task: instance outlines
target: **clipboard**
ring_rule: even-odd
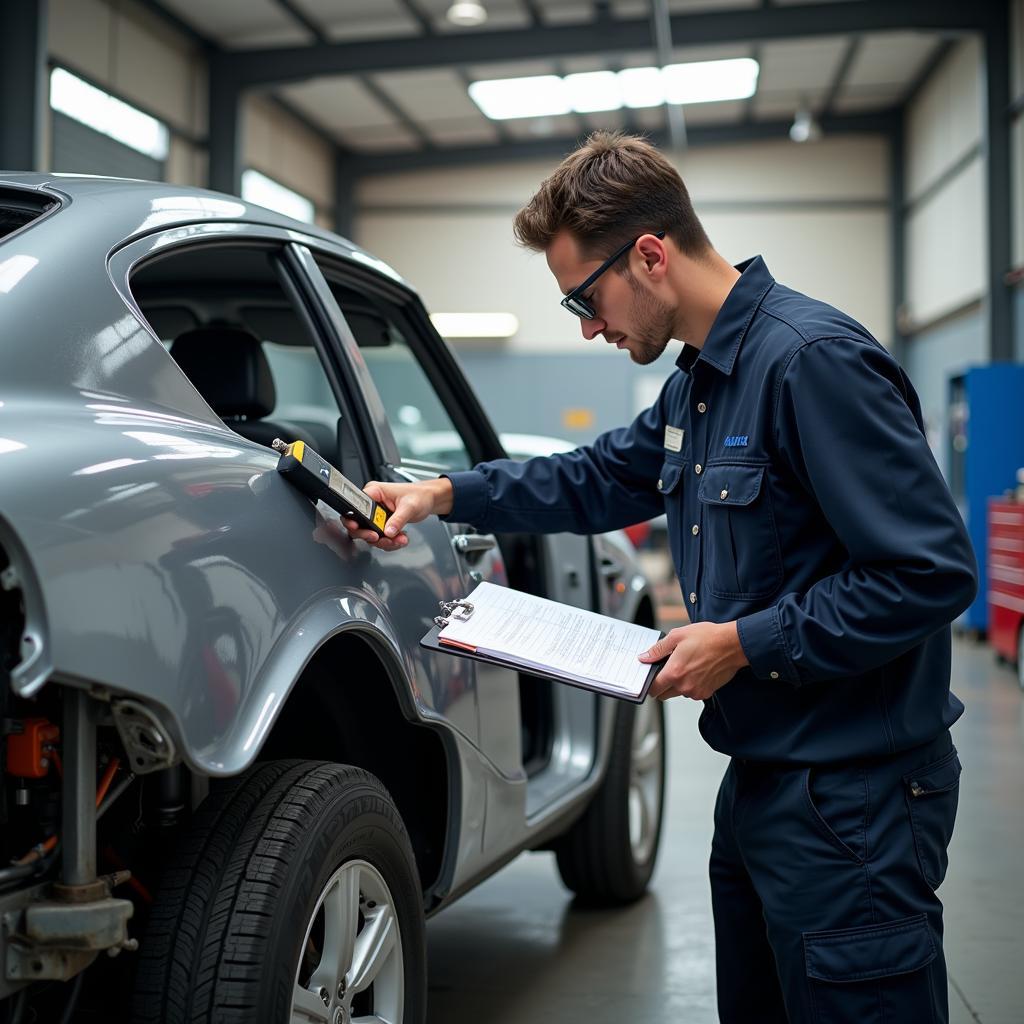
[[[466,598],[450,602],[440,602],[441,615],[435,617],[433,627],[420,639],[420,647],[448,655],[500,666],[534,677],[553,681],[635,704],[641,704],[646,698],[652,682],[666,662],[667,657],[651,665],[638,694],[592,679],[587,680],[572,676],[568,676],[551,666],[540,667],[515,657],[491,651],[480,651],[471,647],[442,642],[439,635],[452,618],[466,620],[473,615],[474,607]],[[665,637],[664,632],[659,632],[658,639]]]

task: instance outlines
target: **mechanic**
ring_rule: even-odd
[[[351,535],[390,551],[408,542],[403,526],[434,513],[488,531],[600,533],[666,512],[672,555],[691,620],[640,657],[649,663],[669,655],[650,692],[661,700],[678,695],[705,701],[698,728],[710,746],[732,757],[718,793],[710,866],[717,953],[718,1008],[722,1023],[947,1021],[947,981],[942,949],[942,904],[934,891],[943,879],[956,810],[960,764],[948,730],[964,708],[950,690],[951,620],[970,604],[976,590],[976,563],[960,517],[926,442],[918,398],[901,367],[862,325],[837,309],[776,283],[760,256],[733,268],[712,248],[677,171],[652,145],[627,135],[598,133],[564,160],[515,218],[516,239],[543,254],[587,341],[600,335],[643,365],[655,361],[673,338],[685,343],[658,400],[633,422],[575,451],[522,462],[497,460],[419,484],[368,483],[366,491],[394,511],[383,539],[347,522]]]

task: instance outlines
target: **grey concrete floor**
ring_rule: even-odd
[[[615,912],[578,911],[559,879],[551,853],[526,854],[428,924],[431,1024],[523,1024],[548,1021],[563,1024],[709,1024],[716,1021],[713,934],[707,871],[714,797],[727,760],[705,746],[695,728],[700,706],[677,698],[667,704],[670,762],[666,821],[658,864],[649,895],[634,906]],[[1024,822],[1024,701],[1012,670],[996,664],[989,648],[958,639],[954,653],[953,686],[968,708],[953,733],[964,767],[959,815],[950,855],[950,868],[941,893],[946,906],[946,947],[952,1024],[1021,1024],[1024,1020],[1024,887],[1021,882]]]

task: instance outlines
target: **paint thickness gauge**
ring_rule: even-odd
[[[287,445],[282,439],[275,439],[271,446],[280,453],[277,471],[313,501],[322,500],[342,515],[356,520],[362,527],[383,535],[390,512],[355,485],[301,440]]]

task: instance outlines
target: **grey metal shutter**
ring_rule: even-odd
[[[159,180],[164,178],[164,163],[141,153],[57,111],[51,111],[53,140],[52,157],[52,169],[57,171]]]

